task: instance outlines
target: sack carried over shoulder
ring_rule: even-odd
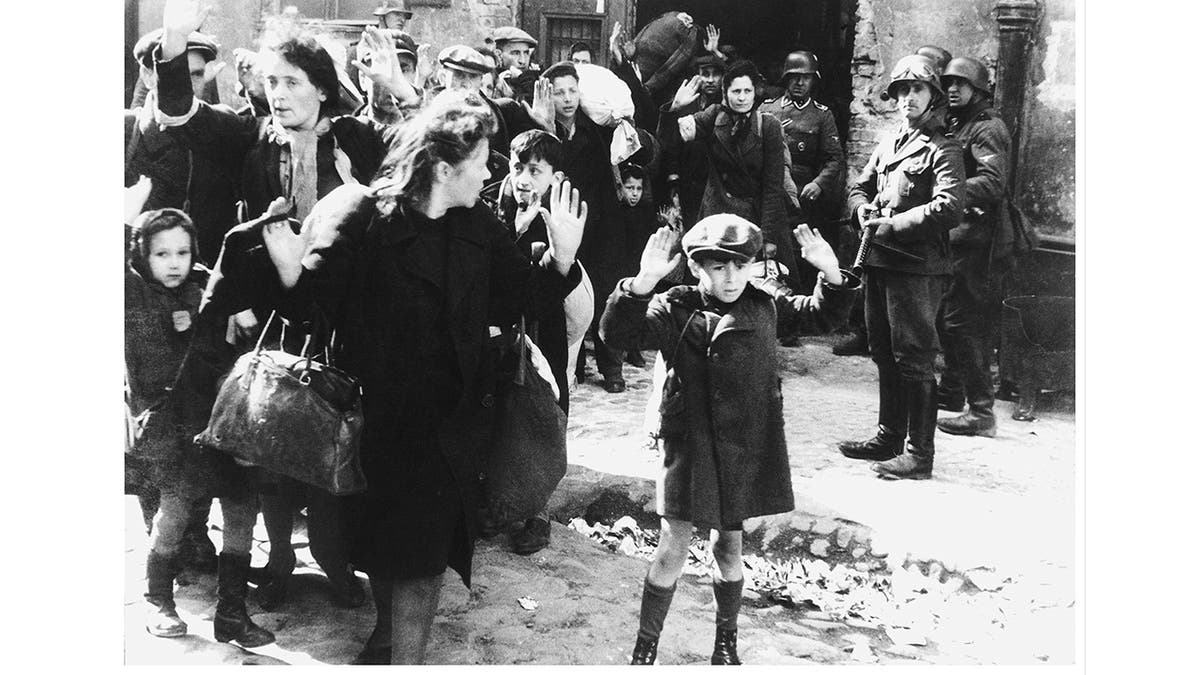
[[[265,325],[254,350],[240,356],[221,386],[207,428],[195,438],[197,443],[220,450],[246,462],[321,488],[335,495],[358,493],[366,490],[366,481],[359,464],[359,448],[363,424],[360,385],[356,379],[331,365],[326,351],[325,363],[315,361],[309,349],[312,338],[311,334],[299,356],[281,350],[262,349],[263,338],[277,314],[273,312]]]
[[[501,526],[520,523],[536,515],[544,507],[566,471],[566,417],[550,384],[538,374],[534,359],[535,346],[526,336],[523,319],[514,344],[504,361],[515,360],[515,376],[503,381],[497,391],[498,417],[495,436],[485,470],[484,493],[489,514],[494,524]]]

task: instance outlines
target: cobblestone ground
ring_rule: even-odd
[[[939,433],[934,481],[891,483],[874,478],[866,464],[846,460],[834,451],[835,441],[871,432],[875,414],[874,366],[864,357],[832,357],[828,338],[810,338],[799,348],[783,349],[786,426],[798,509],[767,529],[800,545],[795,554],[809,560],[855,551],[890,576],[891,589],[908,618],[885,625],[823,611],[779,606],[747,591],[738,646],[746,664],[830,663],[1033,664],[1074,662],[1074,420],[1069,400],[1052,401],[1037,423],[1010,421],[1011,404],[998,403],[999,435],[994,439],[956,438]],[[615,552],[555,522],[551,547],[529,558],[513,554],[504,535],[482,542],[477,550],[474,588],[469,591],[448,574],[428,661],[439,664],[627,664],[635,631],[645,560]],[[211,619],[215,604],[215,578],[186,573],[176,596],[191,633],[185,639],[154,639],[142,629],[145,541],[135,500],[128,499],[125,600],[126,660],[129,664],[291,663],[296,664],[345,664],[351,660],[372,628],[372,608],[340,609],[329,604],[323,578],[310,555],[301,523],[294,538],[299,564],[288,603],[277,612],[264,612],[250,599],[254,620],[276,632],[278,643],[250,652],[212,641]],[[641,481],[643,494],[658,469],[657,451],[645,446],[644,409],[650,386],[650,367],[625,367],[627,392],[609,395],[593,378],[574,387],[568,436],[573,488],[586,481]],[[661,664],[706,664],[711,647],[714,606],[707,576],[684,574],[659,646]],[[265,535],[256,532],[255,565],[265,563]]]

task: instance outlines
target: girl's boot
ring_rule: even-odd
[[[148,555],[146,564],[147,590],[145,597],[149,605],[146,622],[146,628],[149,633],[158,637],[179,637],[187,634],[187,624],[177,615],[173,595],[173,586],[179,567],[175,556],[165,556],[157,553],[152,549]]]
[[[222,553],[218,557],[218,601],[213,622],[214,637],[219,642],[235,642],[246,649],[266,645],[275,641],[275,636],[269,631],[254,624],[246,611],[247,577],[250,566],[250,554]]]
[[[647,577],[644,581],[637,638],[632,656],[631,665],[651,665],[655,663],[659,637],[675,591],[677,584],[664,588],[653,585]]]
[[[714,579],[712,585],[717,608],[716,615],[716,634],[711,661],[711,665],[741,665],[737,652],[737,621],[741,603],[744,578],[733,581],[722,581]]]

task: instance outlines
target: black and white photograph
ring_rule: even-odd
[[[120,591],[104,596],[124,665],[423,665],[1080,666],[1083,662],[1082,320],[1076,320],[1084,250],[1077,137],[1083,3],[1072,0],[124,0],[123,258],[124,488],[120,523],[102,544],[114,555],[121,530]],[[1129,104],[1129,126],[1111,136],[1127,143],[1168,109],[1122,79],[1103,105]],[[104,117],[103,147],[116,149],[110,90],[77,113]],[[1102,264],[1149,294],[1152,284],[1132,254]],[[103,494],[115,494],[116,443],[102,442]],[[1138,348],[1156,351],[1170,320],[1150,315]],[[103,235],[102,276],[116,279],[115,229]],[[105,402],[117,398],[110,366],[103,379]],[[116,65],[116,44],[88,57]],[[1128,56],[1152,68],[1156,57],[1135,48]],[[115,181],[115,155],[95,183]],[[94,230],[117,213],[94,208]]]

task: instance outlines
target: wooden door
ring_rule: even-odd
[[[569,49],[575,42],[583,42],[591,47],[594,61],[599,65],[606,66],[610,58],[608,44],[613,25],[619,21],[625,29],[626,38],[632,37],[636,0],[523,0],[518,17],[518,26],[538,39],[537,62],[544,67],[569,58]]]

